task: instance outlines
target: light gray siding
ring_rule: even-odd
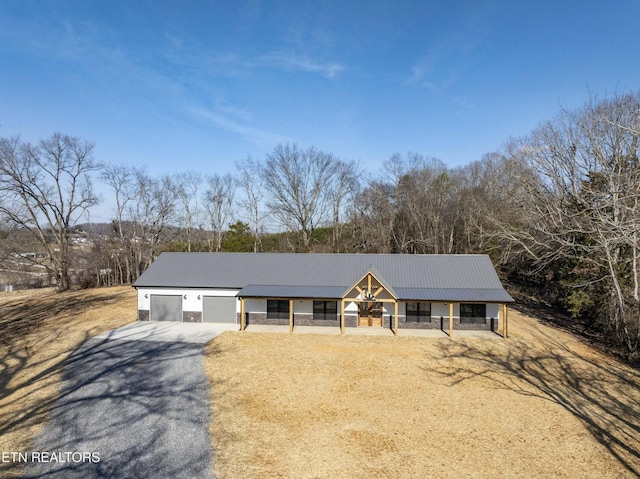
[[[151,295],[150,312],[152,322],[153,321],[182,321],[182,297],[178,295]]]
[[[203,296],[203,322],[230,323],[237,323],[236,310],[236,297]]]

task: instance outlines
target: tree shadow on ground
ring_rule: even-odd
[[[174,478],[210,477],[212,458],[208,428],[210,416],[209,386],[204,375],[202,357],[204,349],[202,345],[170,342],[102,340],[90,339],[66,361],[61,393],[57,399],[37,404],[32,411],[26,411],[25,418],[15,418],[7,423],[1,422],[0,432],[20,426],[27,416],[49,414],[49,422],[36,439],[32,451],[77,452],[96,452],[100,461],[29,462],[20,475],[26,478],[170,477]],[[25,465],[14,463],[16,469]]]
[[[537,319],[544,324],[550,325],[561,330],[569,332],[587,344],[619,359],[637,368],[640,368],[640,360],[630,359],[628,350],[622,345],[617,343],[603,333],[602,330],[594,326],[590,321],[585,318],[574,318],[542,301],[521,293],[516,290],[509,292],[517,302],[511,308],[533,318]]]
[[[0,337],[0,346],[9,348],[21,339],[45,326],[47,322],[55,319],[62,315],[69,314],[80,315],[87,311],[120,303],[123,299],[120,292],[105,290],[89,296],[83,291],[37,296],[33,297],[27,296],[0,305],[0,329],[2,333]]]
[[[0,437],[4,449],[23,449],[37,427],[45,422],[51,403],[51,396],[57,394],[57,384],[67,357],[79,345],[91,336],[91,332],[78,333],[82,328],[75,319],[89,311],[96,311],[123,303],[122,291],[102,290],[89,295],[84,292],[72,292],[60,294],[35,294],[10,300],[0,305]],[[69,324],[75,324],[75,331],[69,331]],[[0,470],[6,467],[8,463],[1,463]]]
[[[424,368],[440,377],[451,386],[482,377],[489,380],[497,388],[508,390],[522,395],[538,397],[558,404],[581,421],[597,441],[602,444],[627,470],[640,477],[640,373],[604,356],[587,356],[561,342],[549,332],[539,329],[534,333],[538,338],[533,342],[518,338],[512,338],[500,344],[477,341],[446,341],[439,344],[438,368]]]

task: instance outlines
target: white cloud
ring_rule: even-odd
[[[481,36],[476,37],[468,34],[455,34],[435,42],[423,56],[411,67],[411,74],[404,83],[423,86],[435,94],[446,90],[458,81],[466,67],[470,55],[476,48],[481,41]]]
[[[248,125],[229,116],[222,111],[210,110],[199,106],[189,108],[190,112],[197,117],[204,119],[212,123],[219,128],[241,136],[258,145],[271,147],[279,143],[292,141],[291,139],[279,134],[274,133]]]
[[[288,70],[300,70],[306,72],[319,74],[326,78],[332,79],[336,77],[347,68],[338,63],[328,62],[321,62],[308,58],[285,52],[273,52],[259,57],[259,63],[267,67],[281,68]]]
[[[347,70],[345,66],[337,62],[324,62],[310,57],[282,51],[277,51],[251,58],[230,52],[205,53],[196,47],[182,49],[178,47],[175,51],[161,52],[169,62],[196,70],[206,71],[210,75],[220,75],[230,77],[247,77],[252,71],[263,68],[290,71],[300,71],[319,75],[325,78],[334,79]]]

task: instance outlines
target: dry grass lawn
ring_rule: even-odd
[[[510,340],[300,335],[268,333],[226,333],[209,343],[205,365],[212,387],[212,423],[210,428],[216,454],[216,471],[220,478],[453,478],[472,477],[521,478],[627,478],[640,476],[640,373],[596,351],[570,335],[516,312],[510,313]]]
[[[52,289],[0,293],[0,451],[28,451],[32,440],[46,421],[52,404],[59,394],[60,377],[65,360],[73,351],[89,337],[134,321],[136,313],[136,297],[133,288],[126,286],[61,293],[57,294]],[[20,475],[20,464],[0,463],[0,477],[11,477]]]

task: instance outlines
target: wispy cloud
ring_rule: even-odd
[[[404,83],[408,85],[417,85],[427,88],[432,94],[439,94],[448,89],[453,85],[458,82],[467,66],[468,58],[480,42],[480,38],[463,35],[453,35],[436,42],[411,68],[411,73]]]
[[[288,52],[273,52],[262,56],[258,59],[258,63],[266,67],[280,68],[287,70],[297,70],[310,73],[316,73],[326,78],[332,79],[336,77],[346,70],[346,67],[338,63],[332,62],[323,62],[303,56],[299,56]]]
[[[65,60],[78,60],[82,58],[89,48],[87,44],[93,43],[93,28],[90,23],[84,22],[81,26],[85,31],[81,32],[68,21],[63,19],[53,18],[48,24],[36,18],[27,20],[17,17],[5,17],[0,14],[0,23],[4,24],[0,33],[0,37],[5,45],[12,45],[17,49],[25,50],[40,56],[58,58]]]
[[[306,73],[317,74],[328,79],[334,79],[348,69],[339,62],[323,61],[310,57],[287,52],[277,51],[252,58],[248,58],[235,54],[220,54],[205,56],[190,56],[189,63],[193,66],[199,64],[204,67],[212,74],[222,74],[226,76],[245,76],[258,69],[269,69],[289,71],[298,71]],[[180,61],[185,62],[184,55]]]
[[[173,121],[182,115],[238,136],[257,145],[270,148],[277,143],[294,140],[281,134],[262,128],[256,122],[252,112],[240,102],[227,102],[227,83],[215,81],[221,77],[249,77],[261,69],[304,72],[332,80],[346,71],[346,67],[337,62],[319,60],[309,56],[283,51],[274,51],[261,55],[248,56],[224,51],[210,52],[188,36],[169,35],[160,33],[150,41],[147,50],[127,50],[113,30],[99,28],[87,22],[75,22],[60,18],[48,24],[41,21],[31,21],[25,24],[29,29],[14,28],[0,35],[33,54],[44,57],[55,58],[78,65],[73,71],[86,77],[88,85],[94,84],[100,89],[104,98],[110,98],[109,107],[114,110],[126,104],[129,97]]]
[[[406,80],[405,84],[420,84],[430,89],[436,88],[436,83],[430,79],[434,76],[441,76],[443,70],[450,70],[449,64],[453,57],[458,57],[457,51],[457,43],[454,39],[450,38],[438,42],[430,48],[428,52],[411,67],[411,76]]]
[[[276,51],[253,57],[244,56],[234,52],[205,52],[193,44],[188,48],[175,48],[161,53],[169,62],[196,70],[206,72],[210,75],[230,77],[249,77],[255,70],[264,69],[280,70],[289,72],[294,71],[319,75],[328,79],[334,79],[347,70],[343,64],[333,61],[324,61],[305,55],[282,51]]]
[[[188,111],[196,117],[211,122],[217,127],[224,130],[238,135],[258,145],[270,147],[278,143],[292,141],[291,139],[282,135],[264,130],[244,123],[226,114],[222,111],[212,110],[199,106],[191,106]]]

